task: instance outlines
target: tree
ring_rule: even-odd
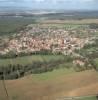
[[[97,94],[96,99],[98,100],[98,96]]]
[[[88,26],[92,29],[97,29],[98,28],[98,24],[94,23],[92,23]]]

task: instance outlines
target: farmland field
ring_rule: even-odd
[[[32,23],[36,21],[33,20],[33,18],[28,17],[30,18],[24,17],[0,17],[0,36],[5,35],[9,35],[15,33],[20,30],[27,25]]]
[[[98,90],[98,73],[96,71],[92,70],[90,70],[82,72],[73,73],[73,71],[69,71],[69,75],[66,69],[65,70],[57,69],[59,70],[55,70],[49,73],[40,74],[34,75],[34,74],[17,80],[13,80],[5,81],[6,82],[6,86],[9,94],[9,98],[13,100],[32,100],[32,97],[35,100],[58,100],[58,98],[66,97],[83,96],[96,94],[97,96]],[[2,89],[2,91],[0,91],[0,96],[1,100],[6,100],[6,97],[2,82],[1,80],[0,83],[0,89]],[[89,98],[77,99],[80,100],[96,100],[96,98],[94,97],[87,97]],[[48,79],[43,79],[43,77],[46,77],[46,75]]]
[[[84,97],[80,99],[76,99],[79,100],[96,100],[98,99],[94,96],[90,97]]]
[[[76,20],[47,20],[40,23],[45,23],[50,24],[48,23],[52,24],[54,23],[61,24],[65,24],[63,23],[70,24],[87,24],[94,23],[98,23],[98,19],[97,18],[95,19],[88,19]]]

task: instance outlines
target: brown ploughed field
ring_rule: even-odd
[[[5,81],[6,83],[6,87],[8,91],[8,94],[10,98],[10,100],[57,100],[57,98],[62,97],[79,96],[98,94],[98,73],[96,71],[92,70],[88,70],[88,71],[79,72],[66,75],[64,75],[57,77],[53,79],[45,80],[37,80],[33,79],[33,75],[29,75],[23,78],[15,80],[9,80]],[[2,83],[2,81],[0,81],[0,100],[7,100],[4,89]]]

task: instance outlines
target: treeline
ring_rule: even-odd
[[[0,80],[4,79],[6,80],[13,79],[17,79],[23,77],[27,75],[34,74],[39,74],[47,72],[52,71],[55,69],[62,68],[68,68],[68,69],[72,68],[77,72],[83,71],[86,70],[93,69],[98,70],[98,67],[97,69],[95,62],[94,64],[93,60],[86,61],[85,65],[83,66],[79,65],[79,64],[71,66],[72,63],[75,58],[73,58],[69,56],[64,56],[66,57],[57,60],[43,61],[44,62],[38,61],[32,62],[31,64],[23,65],[19,64],[15,64],[14,66],[14,64],[10,64],[6,66],[1,66],[0,69]],[[63,66],[60,66],[61,65]]]
[[[4,55],[1,55],[0,53],[0,59],[3,59],[14,58],[26,56],[37,55],[61,55],[63,53],[58,52],[54,53],[50,50],[40,50],[42,51],[29,52],[27,53],[23,52],[16,54],[16,53],[12,51]]]
[[[97,29],[98,28],[98,24],[96,23],[92,23],[88,26],[92,29]]]
[[[60,63],[61,64],[64,64],[66,62],[70,62],[73,60],[69,57],[61,59],[57,60],[53,60],[55,61],[52,60],[47,62],[46,61],[42,62],[38,61],[37,62],[33,62],[32,64],[25,65],[21,65],[19,64],[15,65],[9,64],[8,66],[4,67],[5,66],[0,67],[0,77],[1,81],[4,77],[4,79],[17,79],[21,77],[25,76],[29,74],[38,74],[50,71],[52,71],[57,68],[59,68]]]

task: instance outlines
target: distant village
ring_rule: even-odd
[[[59,52],[65,55],[70,55],[79,56],[79,54],[77,54],[73,51],[83,48],[86,44],[90,44],[94,43],[94,40],[96,37],[88,35],[89,34],[91,34],[97,32],[97,30],[95,29],[89,29],[87,26],[87,29],[83,27],[82,26],[81,30],[75,29],[70,27],[66,29],[67,28],[61,27],[56,27],[45,25],[28,25],[25,30],[21,30],[19,33],[14,34],[10,37],[0,38],[0,55],[5,55],[10,52],[15,52],[17,54],[22,52],[26,53],[30,52],[31,53],[38,51],[44,50],[51,51],[53,53],[59,53]],[[79,33],[83,33],[85,37],[82,37],[77,34]]]

